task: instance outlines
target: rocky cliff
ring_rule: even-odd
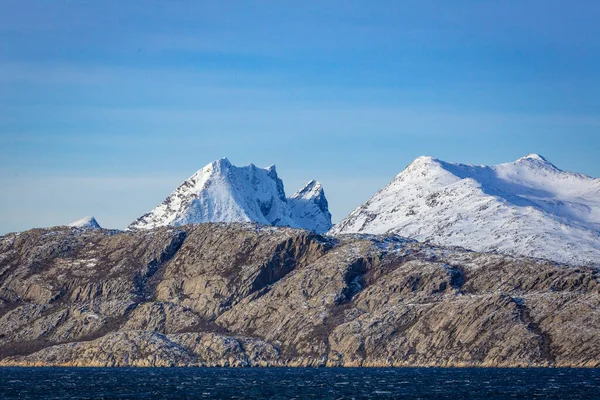
[[[600,283],[597,269],[567,267],[546,261],[436,247],[392,236],[344,235],[333,238],[301,230],[245,224],[211,224],[158,228],[147,231],[116,232],[99,229],[89,230],[68,227],[34,230],[0,237],[0,365],[151,366],[322,366],[600,366]]]

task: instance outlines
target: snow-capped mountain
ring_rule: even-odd
[[[479,166],[445,162],[429,157],[418,158],[381,190],[332,229],[331,234],[352,233],[393,233],[441,245],[459,246],[478,251],[496,251],[509,254],[543,258],[574,265],[600,265],[600,180],[584,175],[562,171],[540,155],[531,154],[516,161],[493,166]]]
[[[95,218],[96,217],[90,216],[86,216],[74,221],[67,225],[67,226],[72,227],[88,229],[101,229],[101,227]]]
[[[321,233],[330,229],[332,225],[327,201],[321,184],[315,181],[311,181],[291,198],[286,198],[283,183],[277,175],[275,167],[259,168],[251,164],[244,167],[235,167],[224,157],[207,165],[184,182],[168,197],[160,205],[130,224],[129,229],[149,229],[161,226],[177,226],[191,223],[214,222],[254,222],[265,225],[286,226],[311,230]]]
[[[292,215],[294,220],[299,227],[312,230],[321,233],[328,231],[332,226],[331,215],[328,209],[328,203],[321,184],[317,181],[311,180],[306,186],[294,194],[288,202],[291,206]]]

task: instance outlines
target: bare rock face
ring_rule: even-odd
[[[600,366],[600,283],[597,269],[567,267],[546,261],[434,247],[395,236],[342,235],[334,238],[296,229],[258,226],[253,224],[202,224],[131,232],[61,228],[39,229],[0,237],[0,365],[129,366],[489,366]]]

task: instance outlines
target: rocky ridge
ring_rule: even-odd
[[[347,235],[332,237],[296,229],[245,224],[209,224],[123,232],[61,228],[38,229],[0,236],[0,365],[131,366],[560,366],[600,367],[600,283],[597,269],[566,267],[549,261],[437,247],[395,236]]]

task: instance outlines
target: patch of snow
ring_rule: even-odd
[[[67,226],[71,227],[87,229],[100,229],[101,227],[93,216],[86,216],[74,221],[67,225]]]

